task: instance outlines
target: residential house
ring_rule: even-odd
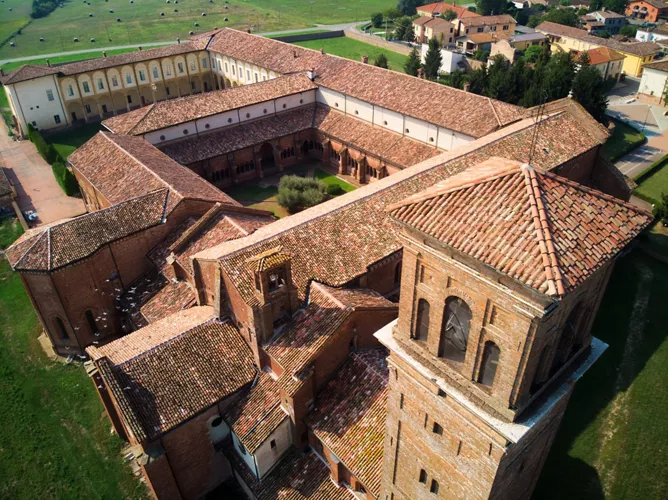
[[[635,19],[643,20],[654,23],[658,21],[660,17],[665,16],[668,12],[668,5],[660,0],[633,0],[628,3],[625,12],[626,16]]]
[[[483,16],[459,19],[453,21],[455,28],[456,36],[462,36],[476,33],[495,32],[513,34],[516,26],[516,21],[510,15],[504,14],[503,15]]]
[[[652,62],[655,56],[662,50],[658,44],[647,42],[624,42],[611,38],[606,39],[590,35],[587,31],[551,22],[543,22],[536,29],[547,35],[553,51],[562,50],[572,52],[578,52],[601,47],[607,47],[624,55],[623,72],[628,75],[638,77],[642,72],[643,65]]]
[[[422,16],[413,21],[413,26],[415,34],[415,40],[419,43],[428,43],[428,41],[435,37],[444,45],[452,44],[454,40],[454,27],[452,23],[439,17],[430,17]]]
[[[638,92],[638,96],[641,100],[657,104],[665,105],[666,101],[666,93],[668,86],[668,61],[660,61],[645,65],[639,87]]]
[[[623,54],[606,47],[601,47],[594,49],[590,49],[584,52],[588,55],[590,66],[597,68],[604,79],[611,78],[618,80],[620,78],[625,57]],[[578,55],[579,57],[582,53],[581,51]]]
[[[469,11],[465,6],[459,6],[443,2],[438,2],[417,7],[417,13],[419,16],[436,17],[442,16],[449,11],[455,12],[458,20],[466,17],[478,17],[481,15],[474,12]]]
[[[660,44],[665,44],[664,40],[668,40],[668,29],[663,25],[652,28],[639,28],[636,33],[636,39],[643,42],[654,42]]]
[[[585,24],[585,28],[589,33],[596,34],[603,32],[607,32],[612,35],[618,34],[623,26],[627,23],[625,16],[608,10],[604,7],[599,11],[592,12],[582,17]]]

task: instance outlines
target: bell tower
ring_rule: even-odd
[[[573,245],[590,245],[590,241],[561,243],[559,230],[586,223],[578,218],[603,199],[633,219],[638,210],[601,194],[581,190],[568,181],[501,158],[493,158],[386,209],[397,226],[403,249],[401,292],[398,320],[378,331],[375,336],[390,350],[390,369],[381,499],[449,498],[530,498],[564,413],[575,382],[607,347],[589,334],[612,269],[613,258],[631,239],[624,239],[610,254],[597,253],[600,260],[586,270],[579,266],[569,268],[566,262],[574,262]],[[635,236],[648,221],[643,214],[629,233]],[[568,207],[560,203],[564,193],[574,202]]]

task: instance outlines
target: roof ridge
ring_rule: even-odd
[[[16,270],[17,269],[23,260],[32,249],[39,243],[46,233],[48,228],[47,228],[38,235],[35,239],[32,245],[30,245],[16,262],[17,263],[13,266]]]
[[[166,249],[171,253],[180,250],[183,245],[189,241],[205,225],[212,220],[213,217],[218,214],[222,205],[218,202],[199,218],[192,226],[182,233],[180,237],[171,245]]]
[[[311,287],[315,286],[322,293],[327,296],[327,298],[339,306],[340,309],[344,310],[350,307],[342,302],[337,298],[331,294],[331,292],[324,287],[331,288],[315,280],[311,281]],[[311,296],[309,293],[309,305],[311,302]]]
[[[124,134],[122,135],[131,135],[131,133],[139,124],[143,122],[146,118],[153,110],[156,104],[156,102],[152,103],[147,107],[149,108],[135,124]],[[164,102],[162,101],[157,101],[160,102]]]
[[[531,210],[531,215],[540,252],[543,267],[548,284],[548,293],[552,295],[556,294],[560,296],[564,295],[565,289],[563,278],[558,262],[557,255],[549,225],[549,219],[547,211],[543,202],[537,174],[534,168],[527,164],[520,168],[524,178],[526,191]]]
[[[499,126],[500,127],[504,126],[503,125],[501,122],[500,118],[495,108],[494,103],[492,99],[488,97],[488,101],[490,105],[496,119]]]

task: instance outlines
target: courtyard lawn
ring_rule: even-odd
[[[636,179],[638,186],[634,191],[634,194],[654,204],[660,203],[662,193],[668,194],[668,155],[661,160],[661,166],[648,175],[643,175]]]
[[[354,39],[346,37],[300,42],[294,43],[296,45],[317,50],[323,48],[327,53],[354,60],[359,61],[363,55],[369,56],[369,63],[372,65],[376,57],[382,53],[386,55],[390,69],[400,72],[404,72],[404,65],[407,59],[407,56],[385,49],[372,45],[364,43]]]
[[[101,57],[102,55],[102,51],[93,51],[95,52],[90,52],[53,57],[49,58],[49,61],[52,65]],[[2,65],[3,71],[8,72],[21,66],[26,65],[46,65],[46,58],[41,58],[39,59],[32,59],[24,61],[6,63]],[[127,48],[125,49],[115,49],[106,51],[108,56],[117,55],[138,50],[137,48]]]
[[[50,142],[65,160],[69,155],[86,142],[101,130],[105,130],[100,123],[93,123],[84,125],[75,129],[45,137],[49,144]]]
[[[212,4],[207,0],[190,0],[176,4],[166,4],[164,0],[138,0],[132,4],[127,0],[110,0],[103,2],[92,2],[88,5],[80,1],[67,2],[44,18],[33,20],[22,30],[22,34],[11,38],[16,47],[10,47],[8,43],[0,48],[0,60],[39,54],[79,50],[99,46],[115,46],[131,44],[174,40],[178,37],[185,40],[191,30],[200,33],[225,26],[245,30],[250,28],[257,33],[303,28],[312,28],[316,24],[331,24],[367,20],[373,12],[397,6],[395,0],[341,0],[334,2],[327,0],[241,0],[216,1]],[[12,12],[8,12],[4,3],[0,20],[0,31],[8,36],[22,24],[26,17],[26,9],[16,9]],[[21,1],[29,7],[30,3],[24,0],[5,0],[17,3]],[[80,42],[73,42],[76,36]],[[38,41],[41,36],[45,42]]]
[[[631,126],[618,120],[613,120],[615,124],[615,129],[613,134],[606,142],[603,147],[603,152],[609,161],[615,161],[632,150],[641,145],[646,141],[646,136],[638,130]]]
[[[337,176],[319,168],[315,170],[314,176],[315,178],[323,181],[326,185],[337,185],[341,187],[343,191],[348,192],[352,191],[356,189],[356,187],[349,183],[337,177]]]
[[[24,232],[22,226],[16,218],[5,218],[0,221],[0,250],[4,250],[10,246]]]
[[[665,285],[668,280],[668,266],[637,250],[618,261],[594,325],[593,334],[608,344],[609,348],[577,384],[534,496],[541,499],[559,499],[570,498],[643,500],[668,497],[668,421],[665,417],[668,404],[668,345],[667,338],[668,310],[665,306]]]
[[[0,498],[24,499],[45,498],[106,498],[111,499],[148,498],[146,488],[133,475],[129,467],[122,462],[121,451],[124,442],[114,434],[110,434],[110,425],[91,381],[80,364],[66,364],[49,360],[44,353],[37,339],[41,332],[41,328],[18,274],[14,273],[6,260],[0,259],[0,411],[3,421],[0,431]],[[0,230],[4,246],[6,233],[4,225]]]

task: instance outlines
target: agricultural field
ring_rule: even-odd
[[[73,54],[48,58],[52,65],[97,58],[102,56],[102,52],[85,52],[87,53]],[[2,69],[6,72],[12,71],[12,70],[24,65],[46,65],[46,58],[33,59],[32,60],[7,63],[2,65]],[[108,56],[117,55],[128,52],[136,51],[136,48],[128,48],[124,49],[115,49],[106,51]]]
[[[45,18],[34,20],[11,40],[16,46],[11,48],[8,42],[0,47],[0,60],[43,54],[87,49],[97,45],[101,47],[174,40],[178,37],[187,38],[189,31],[201,32],[224,26],[263,32],[312,27],[316,24],[331,24],[366,20],[372,12],[395,6],[395,0],[340,0],[336,2],[325,0],[181,0],[89,0],[90,4],[83,0],[69,0]],[[0,12],[0,43],[29,20],[29,2],[25,0],[5,0]],[[8,12],[8,6],[13,6],[12,12]],[[75,36],[80,42],[74,42]]]

